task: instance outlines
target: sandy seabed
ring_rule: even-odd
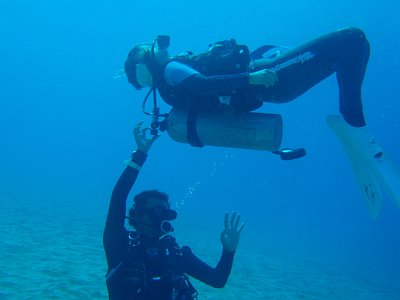
[[[2,195],[0,205],[0,300],[29,299],[108,299],[104,279],[106,264],[101,241],[105,214],[104,210],[88,213],[86,205],[78,206],[65,199],[49,200],[48,205],[31,197],[14,197]],[[400,300],[400,285],[379,282],[357,273],[338,266],[330,266],[328,262],[318,262],[309,257],[293,255],[286,249],[284,253],[276,250],[254,249],[245,245],[240,245],[230,279],[224,289],[213,289],[193,279],[192,282],[199,292],[199,299],[251,299],[292,300],[296,299],[319,300],[357,299],[374,300]],[[210,252],[210,246],[216,242],[198,239],[197,243],[191,244],[193,251],[200,257],[211,264],[216,263],[220,254],[220,250]]]

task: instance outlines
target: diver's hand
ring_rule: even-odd
[[[225,213],[224,227],[225,227],[221,234],[221,240],[223,247],[224,250],[233,252],[236,251],[239,242],[240,234],[243,228],[244,224],[242,222],[240,225],[240,215],[238,215],[234,211],[230,220],[229,219],[229,214]]]
[[[259,71],[253,72],[249,74],[249,84],[252,85],[263,85],[267,87],[272,87],[278,80],[278,78],[276,72],[268,69],[264,69]]]
[[[147,154],[149,150],[154,142],[159,136],[160,135],[154,135],[150,138],[146,138],[146,132],[150,131],[151,129],[147,127],[142,129],[141,127],[143,123],[143,121],[138,123],[135,127],[133,131],[136,144],[137,144],[137,149]]]

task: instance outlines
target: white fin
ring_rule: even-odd
[[[371,171],[366,160],[360,152],[359,148],[362,143],[360,137],[354,138],[350,131],[351,126],[346,123],[340,115],[331,115],[327,117],[327,123],[334,132],[341,142],[350,161],[360,190],[369,210],[371,217],[375,220],[379,215],[383,200],[379,184]]]
[[[327,117],[327,122],[342,143],[353,165],[353,169],[358,168],[355,173],[359,180],[370,181],[371,184],[373,179],[368,179],[369,177],[373,177],[374,181],[378,183],[380,188],[400,207],[400,172],[382,149],[366,126],[361,128],[353,127],[346,123],[342,117],[338,115],[331,115]],[[361,171],[364,174],[360,175]],[[366,175],[368,173],[371,175]]]

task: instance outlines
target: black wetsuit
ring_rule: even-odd
[[[165,82],[161,82],[159,90],[162,97],[169,104],[175,107],[216,109],[219,104],[219,96],[227,95],[232,97],[231,104],[243,111],[251,111],[261,106],[263,102],[282,103],[290,101],[302,94],[321,81],[336,72],[339,89],[339,101],[340,111],[346,121],[353,126],[360,127],[366,125],[362,109],[361,88],[370,52],[369,44],[363,32],[356,28],[346,28],[323,36],[294,49],[288,51],[253,68],[250,67],[249,72],[265,69],[270,69],[276,71],[278,80],[274,86],[268,88],[264,86],[249,84],[249,73],[244,73],[228,75],[207,76],[197,73],[189,76],[174,86]]]
[[[112,194],[103,237],[103,242],[108,264],[107,286],[109,294],[109,299],[115,300],[152,299],[156,300],[171,299],[172,283],[168,282],[156,293],[163,293],[155,295],[151,290],[147,292],[146,296],[137,293],[137,289],[130,279],[133,275],[129,273],[129,265],[132,260],[129,232],[125,228],[124,224],[126,212],[126,201],[129,193],[138,175],[138,171],[134,168],[128,166],[123,172],[115,186]],[[146,246],[144,250],[150,249],[152,251],[156,249],[163,251],[168,247],[180,249],[178,255],[176,255],[174,265],[178,268],[177,273],[182,272],[199,280],[211,286],[218,288],[224,287],[231,271],[234,256],[234,252],[223,251],[221,258],[216,267],[213,268],[202,261],[194,255],[189,247],[185,246],[181,248],[178,246],[173,238],[166,238],[167,243],[165,247],[159,241],[150,241],[142,240],[142,245]],[[155,262],[147,259],[137,258],[134,263],[139,263],[144,266],[145,274],[148,280],[156,275],[161,277],[164,270],[157,270],[163,263]],[[147,155],[141,151],[137,151],[132,154],[132,162],[142,167]]]

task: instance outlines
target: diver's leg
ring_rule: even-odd
[[[346,122],[353,126],[358,127],[364,126],[365,122],[362,109],[361,92],[361,87],[365,71],[369,56],[369,44],[363,32],[356,28],[347,28],[323,36],[285,53],[279,56],[273,61],[269,60],[254,67],[253,71],[267,68],[275,70],[278,76],[278,81],[273,87],[267,88],[259,86],[255,88],[257,93],[262,97],[264,101],[271,102],[281,103],[290,101],[302,94],[321,81],[336,72],[339,86],[339,95],[340,110]]]
[[[351,162],[361,190],[370,208],[374,218],[378,215],[381,201],[380,188],[400,206],[400,170],[390,162],[386,154],[366,125],[362,109],[361,88],[369,56],[369,44],[363,32],[355,28],[348,28],[326,35],[279,56],[274,60],[261,65],[257,65],[254,71],[266,68],[276,70],[278,77],[278,81],[272,88],[265,88],[257,87],[255,91],[266,101],[277,102],[287,102],[300,95],[325,78],[336,72],[339,88],[339,99],[341,116],[335,115],[328,116],[327,122],[342,143]]]

